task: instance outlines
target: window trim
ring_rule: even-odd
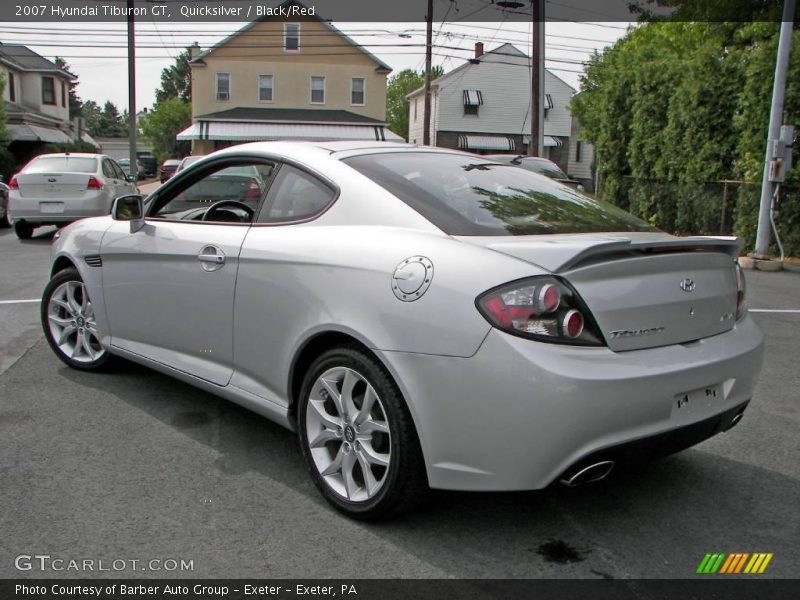
[[[232,74],[229,72],[215,72],[215,101],[220,102],[227,102],[231,101],[232,95]],[[221,99],[219,96],[219,75],[228,75],[228,97],[225,99]]]
[[[350,106],[366,106],[367,95],[366,88],[367,84],[366,77],[351,77],[350,94]],[[361,80],[363,83],[363,87],[361,92],[363,96],[363,101],[360,103],[353,103],[354,83],[357,80]]]
[[[310,75],[309,104],[320,105],[325,105],[327,98],[327,77],[323,75]],[[322,85],[323,101],[321,102],[315,102],[313,99],[313,94],[314,90],[313,86],[315,77],[317,79],[322,79],[323,87]]]
[[[257,102],[262,103],[275,103],[275,78],[274,74],[270,74],[257,74],[257,93],[256,98]],[[271,90],[271,100],[265,100],[261,98],[261,77],[271,77],[271,85],[269,89]]]
[[[576,140],[575,158],[575,162],[578,163],[582,162],[582,140]]]
[[[66,96],[67,98],[66,90],[66,86],[65,82],[61,79],[61,105],[62,107],[66,107]]]
[[[283,50],[284,52],[293,53],[299,53],[301,46],[300,40],[301,34],[301,27],[300,23],[284,23]],[[288,30],[289,26],[293,26],[297,28],[296,38],[297,40],[297,49],[291,49],[287,48]]]
[[[43,105],[53,106],[57,106],[57,100],[55,82],[55,78],[50,76],[41,76],[41,100]],[[47,101],[45,97],[45,81],[49,81],[52,82],[52,88],[48,91],[52,92],[52,101]]]

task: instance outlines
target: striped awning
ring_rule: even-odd
[[[24,123],[20,124],[10,124],[6,125],[12,141],[38,141],[52,143],[68,143],[73,141],[67,133],[59,129],[52,128]]]
[[[543,143],[544,147],[559,147],[563,146],[563,141],[558,137],[545,135],[543,138]],[[523,138],[523,143],[528,144],[530,140],[530,136],[526,134]]]
[[[554,105],[551,94],[545,94],[544,102],[543,106],[545,110],[550,109],[554,108]]]
[[[515,150],[515,143],[513,138],[505,136],[462,135],[458,137],[458,146],[460,149],[473,150],[487,150],[509,152]]]
[[[463,90],[463,102],[464,106],[479,106],[483,104],[482,94],[480,90]]]
[[[273,141],[277,140],[322,141],[351,140],[360,141],[403,141],[403,139],[383,126],[343,124],[277,123],[207,121],[198,121],[175,136],[179,140],[203,140],[243,142],[250,141]]]

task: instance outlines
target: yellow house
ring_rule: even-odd
[[[299,18],[269,17],[252,22],[205,51],[195,50],[191,59],[193,124],[177,136],[179,140],[192,140],[192,154],[205,154],[219,148],[248,141],[271,140],[402,140],[385,127],[386,80],[391,68],[320,17],[308,15]],[[290,1],[286,5],[304,6]]]

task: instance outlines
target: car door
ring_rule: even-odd
[[[131,234],[130,222],[116,221],[104,235],[101,249],[104,297],[112,345],[161,363],[219,385],[227,385],[233,368],[233,303],[241,246],[262,197],[240,198],[238,189],[232,188],[229,197],[221,199],[213,182],[228,168],[241,166],[241,161],[234,164],[229,160],[211,162],[203,169],[175,179],[149,199],[144,227]],[[244,163],[261,173],[268,182],[274,169],[272,163],[252,161]],[[208,200],[208,190],[214,190],[214,201]]]
[[[115,166],[112,160],[108,158],[102,158],[102,173],[104,177],[106,185],[110,191],[112,199],[127,193],[127,188],[122,185],[128,183],[124,180],[120,180],[119,175],[115,169]]]
[[[128,176],[120,164],[111,159],[111,163],[116,175],[116,177],[120,182],[120,187],[118,191],[118,195],[133,194],[137,193],[137,189],[135,181],[133,182],[128,181]]]

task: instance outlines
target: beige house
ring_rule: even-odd
[[[317,16],[307,16],[297,20],[273,17],[252,22],[207,50],[196,49],[190,62],[192,70],[192,104],[193,124],[177,136],[179,140],[192,140],[192,154],[205,154],[219,148],[248,141],[269,140],[365,140],[402,139],[389,131],[385,123],[386,79],[392,69],[333,26]],[[286,3],[301,6],[296,1]]]
[[[5,83],[2,97],[7,115],[7,127],[12,143],[67,143],[73,141],[75,134],[70,118],[68,93],[70,84],[76,77],[28,48],[17,44],[5,44],[0,42],[0,75]],[[85,135],[86,142],[92,140]]]

